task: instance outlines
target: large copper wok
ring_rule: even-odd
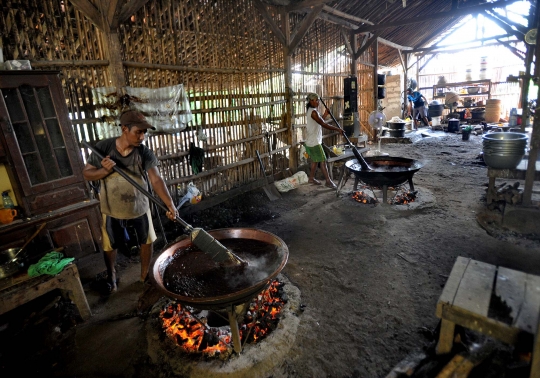
[[[419,161],[411,159],[398,157],[380,156],[375,157],[366,157],[365,159],[373,170],[362,170],[361,166],[356,159],[347,161],[346,166],[349,170],[353,171],[356,177],[368,185],[380,187],[400,185],[408,180],[412,190],[415,190],[412,181],[413,174],[424,166]]]
[[[224,309],[230,306],[245,303],[261,292],[267,287],[271,280],[277,276],[284,267],[288,259],[288,249],[285,243],[278,237],[268,232],[259,229],[241,228],[228,228],[209,231],[209,234],[221,241],[227,239],[250,239],[275,245],[278,253],[274,253],[273,257],[266,261],[264,273],[265,278],[244,289],[226,295],[199,297],[198,298],[185,296],[170,291],[164,286],[163,273],[173,258],[176,251],[185,249],[191,245],[191,240],[187,238],[166,246],[155,262],[152,269],[152,277],[158,289],[165,295],[174,298],[184,305],[188,305],[200,309]]]

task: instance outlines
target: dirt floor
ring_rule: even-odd
[[[298,313],[299,323],[295,339],[285,357],[268,377],[385,377],[395,365],[413,351],[431,346],[438,321],[435,315],[436,304],[456,258],[462,256],[540,276],[540,248],[539,235],[527,237],[497,226],[500,210],[488,210],[486,205],[487,169],[480,158],[481,136],[471,136],[470,141],[462,141],[460,135],[423,131],[410,135],[413,143],[383,144],[381,150],[395,156],[417,159],[425,165],[412,177],[418,194],[416,203],[397,206],[367,205],[356,202],[351,195],[354,181],[352,175],[339,194],[323,186],[303,185],[282,195],[282,199],[270,203],[262,190],[249,193],[219,206],[197,213],[186,220],[194,225],[211,229],[229,227],[253,227],[271,232],[283,239],[289,250],[289,261],[282,272],[299,290],[304,311]],[[0,318],[0,337],[5,341],[0,351],[0,373],[23,372],[47,376],[108,377],[173,376],[165,361],[157,366],[148,358],[145,328],[148,318],[137,313],[137,301],[146,288],[139,282],[137,257],[119,259],[120,278],[119,292],[109,297],[101,296],[93,283],[96,273],[104,269],[99,258],[89,265],[79,261],[84,287],[94,315],[88,322],[57,327],[63,318],[57,314],[64,306],[61,299],[45,313],[47,320],[38,322],[27,314],[36,314],[36,304],[17,323],[11,313]],[[170,239],[180,231],[167,222],[165,226]],[[39,340],[32,342],[38,326],[44,327]],[[148,307],[154,299],[146,298]]]

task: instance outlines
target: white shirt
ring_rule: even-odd
[[[307,122],[306,129],[306,135],[305,144],[309,147],[313,147],[322,144],[322,128],[311,116],[313,111],[315,111],[320,115],[317,109],[312,107],[309,107],[306,113],[306,118]]]

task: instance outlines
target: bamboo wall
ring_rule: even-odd
[[[285,66],[284,51],[257,9],[253,7],[251,0],[181,1],[151,0],[118,29],[127,86],[154,88],[183,84],[188,94],[194,119],[184,131],[152,133],[146,142],[156,153],[161,162],[160,170],[174,197],[180,197],[188,182],[193,181],[205,197],[221,195],[262,178],[255,150],[263,155],[265,164],[276,173],[289,167],[292,132],[296,133],[300,141],[305,123],[305,95],[312,91],[320,94],[338,119],[343,110],[343,79],[350,74],[351,57],[346,52],[343,38],[335,25],[319,20],[313,24],[292,57],[293,77],[293,125],[286,125]],[[113,101],[106,106],[98,105],[91,89],[111,86],[103,34],[66,0],[13,0],[11,8],[2,8],[0,18],[1,41],[5,59],[30,59],[34,69],[58,69],[62,72],[66,99],[78,138],[93,141],[100,138],[99,128],[109,128],[111,136],[118,132],[114,117],[121,105],[119,101]],[[373,107],[373,68],[359,65],[361,117],[366,119]],[[204,172],[194,175],[188,160],[190,142],[205,149]],[[295,31],[305,16],[298,14],[290,14],[290,28]],[[325,143],[330,146],[338,141],[335,135],[325,131]],[[273,16],[276,23],[282,26],[282,15],[274,11]],[[369,59],[369,49],[361,59]],[[271,161],[266,153],[272,149]],[[207,141],[200,140],[203,134],[207,136]]]

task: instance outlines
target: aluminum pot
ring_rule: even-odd
[[[0,251],[0,279],[6,278],[11,276],[19,272],[24,267],[24,263],[19,252],[21,248],[11,248],[6,250]]]

